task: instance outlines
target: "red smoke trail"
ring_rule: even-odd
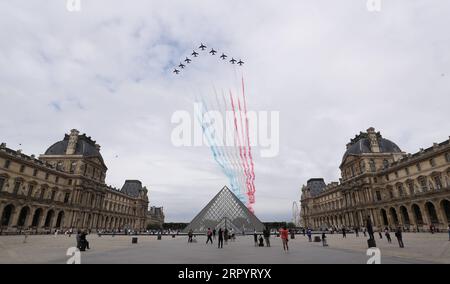
[[[247,153],[247,148],[245,145],[244,124],[242,120],[242,111],[240,99],[238,97],[238,106],[240,117],[241,127],[241,134],[243,138],[243,142],[244,154],[246,169],[245,173],[246,179],[247,190],[247,194],[249,198],[249,203],[252,204],[252,190],[250,169],[248,164]]]
[[[231,105],[233,110],[234,118],[235,131],[237,135],[235,136],[235,143],[236,141],[236,136],[237,136],[238,143],[239,147],[239,154],[241,159],[241,163],[244,169],[244,173],[247,177],[247,173],[248,169],[245,162],[243,151],[240,137],[238,127],[236,112],[236,110],[232,94],[231,90],[230,92],[230,97]],[[248,176],[247,178],[247,189],[248,187]]]
[[[244,172],[244,169],[240,163],[240,158],[238,150],[233,149],[230,154],[232,165],[235,170]],[[244,188],[244,183],[242,179],[242,177],[240,174],[239,178],[237,175],[236,178],[238,180],[239,186],[242,191],[242,193],[246,193],[243,191],[247,189]],[[225,107],[225,110],[228,110],[228,106],[225,95],[222,91],[222,97],[223,103]],[[236,145],[236,136],[234,136],[235,141],[234,141]]]
[[[254,198],[254,194],[256,190],[254,183],[255,179],[254,167],[254,163],[252,155],[250,139],[249,130],[249,126],[247,112],[246,100],[245,91],[244,79],[242,75],[242,90],[244,106],[244,110],[246,123],[247,141],[248,150],[248,154],[250,161],[251,182],[251,190],[252,200],[251,204],[255,202]]]

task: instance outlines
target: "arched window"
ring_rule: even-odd
[[[1,226],[9,226],[11,219],[11,217],[14,211],[14,207],[13,205],[9,205],[4,208],[1,218],[1,223],[0,221]]]
[[[385,159],[384,161],[383,159],[383,168],[386,169],[389,167],[389,161]]]

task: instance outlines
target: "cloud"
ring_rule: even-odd
[[[338,180],[338,169],[347,141],[357,133],[373,126],[409,153],[448,138],[449,121],[450,37],[444,30],[450,21],[445,13],[450,7],[449,1],[383,1],[381,13],[368,13],[365,0],[345,1],[258,1],[154,1],[82,0],[82,11],[77,13],[66,12],[63,1],[18,1],[0,2],[0,100],[3,107],[0,116],[1,138],[12,147],[21,143],[25,152],[39,154],[74,127],[86,133],[102,144],[102,152],[109,169],[106,182],[119,187],[128,178],[141,179],[150,189],[151,204],[164,206],[168,221],[189,221],[227,181],[213,160],[208,148],[175,148],[170,144],[171,116],[176,109],[192,110],[192,101],[188,95],[186,81],[197,82],[212,72],[207,63],[200,65],[182,81],[175,79],[169,70],[202,41],[246,60],[245,72],[250,108],[254,110],[280,110],[280,155],[269,160],[256,157],[257,214],[264,220],[290,220],[293,201],[299,199],[301,186],[309,177],[324,177],[328,181]]]

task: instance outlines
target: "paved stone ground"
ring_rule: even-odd
[[[221,249],[217,249],[216,245],[205,245],[206,238],[198,237],[198,243],[187,244],[187,237],[181,236],[174,239],[164,236],[162,240],[157,240],[155,236],[139,236],[139,244],[131,244],[131,236],[103,236],[92,235],[88,236],[92,249],[82,253],[82,263],[168,263],[187,264],[191,263],[210,264],[220,264],[224,263],[235,264],[306,263],[365,263],[369,257],[366,254],[367,245],[366,238],[348,234],[347,239],[343,239],[341,235],[328,235],[329,247],[323,247],[321,243],[309,243],[306,237],[298,234],[294,240],[289,240],[290,250],[287,254],[282,249],[281,240],[275,237],[271,237],[272,247],[254,247],[252,236],[240,237],[234,242],[230,242]],[[62,235],[58,236],[30,236],[24,244],[24,236],[0,236],[0,263],[65,263],[69,257],[66,254],[67,249],[75,244],[75,236],[70,237]],[[388,244],[384,236],[382,240],[376,237],[377,243],[382,255],[381,262],[393,264],[408,263],[450,263],[450,242],[447,234],[405,233],[404,235],[405,249],[400,249],[394,236],[393,244]]]

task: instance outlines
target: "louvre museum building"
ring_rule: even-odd
[[[300,219],[303,226],[313,228],[345,228],[365,227],[368,217],[376,229],[401,227],[411,231],[422,231],[434,228],[445,231],[450,221],[450,145],[449,140],[435,144],[414,154],[408,154],[404,152],[393,142],[385,138],[373,128],[369,128],[367,132],[361,133],[351,140],[344,155],[340,166],[341,174],[340,181],[326,184],[322,178],[312,178],[302,187]]]
[[[84,134],[80,135],[77,130],[72,130],[70,134],[66,134],[63,140],[56,143],[49,147],[45,153],[37,158],[33,155],[29,156],[24,154],[19,150],[14,150],[7,148],[5,143],[0,144],[0,208],[1,224],[0,233],[11,233],[24,230],[31,230],[35,232],[50,232],[56,229],[65,230],[69,229],[116,230],[122,229],[135,230],[143,230],[152,216],[148,211],[148,190],[137,180],[127,180],[121,189],[116,189],[105,184],[107,168],[100,152],[100,146],[89,137]]]

